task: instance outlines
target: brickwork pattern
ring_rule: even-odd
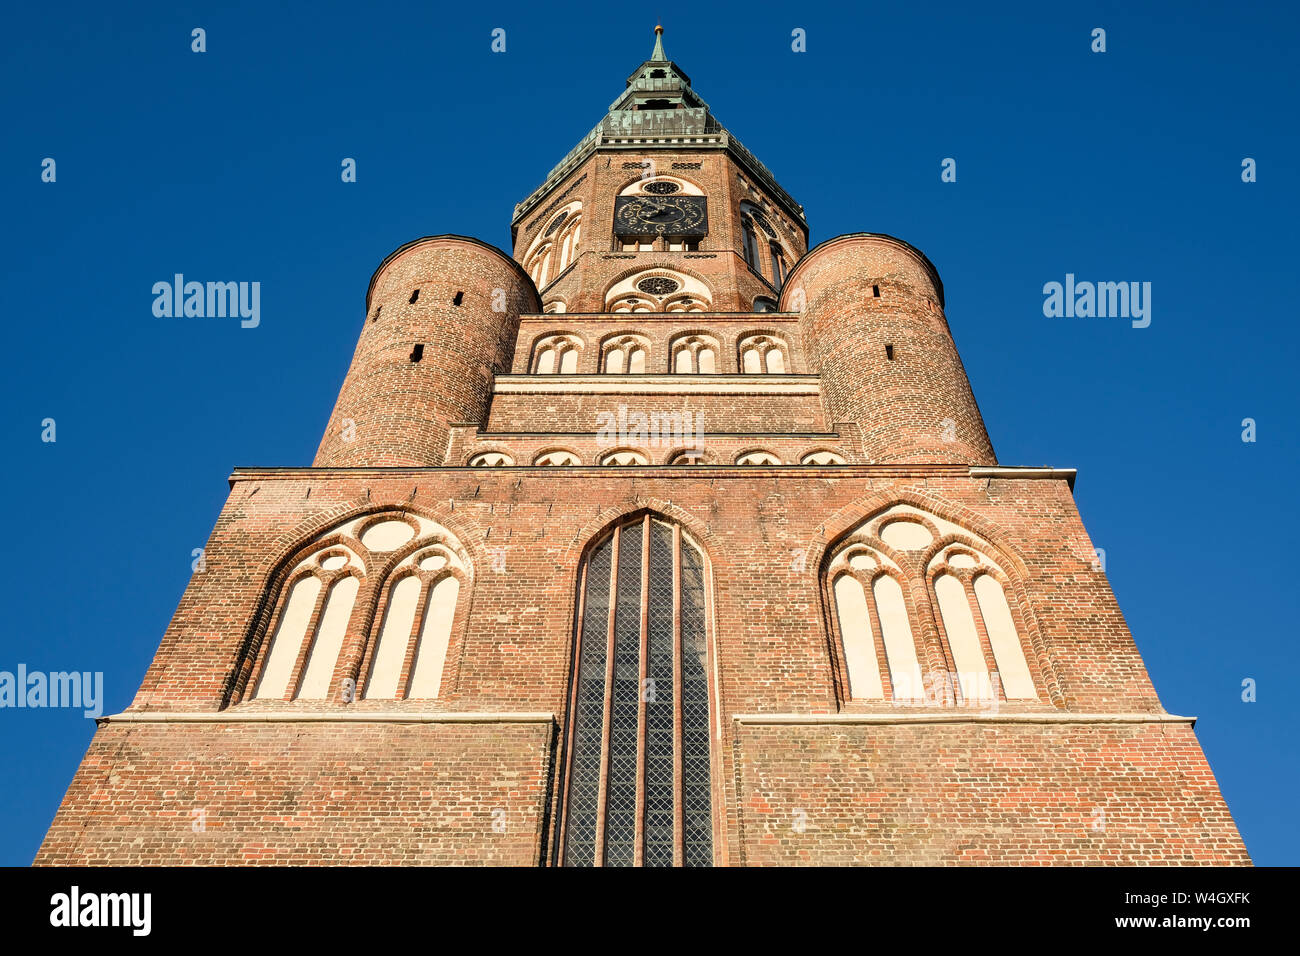
[[[37,864],[86,865],[537,865],[543,829],[552,734],[550,724],[371,724],[350,722],[258,724],[109,724],[99,730],[36,859]]]
[[[643,140],[633,130],[605,141],[517,208],[512,256],[465,236],[426,237],[397,249],[373,275],[357,347],[312,468],[241,469],[155,657],[128,711],[149,721],[109,718],[99,728],[36,859],[41,864],[534,864],[553,861],[571,696],[580,573],[587,548],[616,523],[647,512],[681,526],[704,552],[715,857],[717,864],[1249,863],[1247,854],[1189,725],[1165,715],[1062,476],[973,475],[970,466],[998,463],[945,317],[942,284],[928,259],[899,239],[864,232],[808,247],[804,216],[735,149]],[[846,663],[826,573],[831,554],[870,518],[901,504],[959,527],[997,567],[1038,697],[1000,703],[996,724],[951,701],[845,699]],[[436,698],[379,700],[341,693],[373,657],[400,551],[366,565],[325,699],[250,699],[292,568],[322,543],[364,554],[353,519],[416,515],[454,536],[460,586]],[[708,197],[708,231],[694,251],[624,251],[612,228],[617,195],[648,171],[687,180]],[[621,410],[703,419],[704,462],[670,466],[677,446],[644,447],[648,466],[600,466],[602,419]],[[710,312],[601,314],[613,285],[650,267],[675,269],[708,287]],[[520,263],[559,209],[582,202],[582,236],[573,262],[538,289]],[[919,655],[932,664],[946,660],[927,582],[898,573]],[[761,239],[756,268],[744,260],[741,203],[760,209],[793,267],[779,290]],[[748,332],[775,334],[787,344],[785,374],[738,374],[737,341]],[[717,375],[668,374],[672,339],[689,331],[719,340]],[[648,374],[598,376],[601,341],[623,331],[645,337]],[[564,331],[584,340],[576,376],[531,374],[537,339]],[[738,456],[762,449],[791,464],[818,450],[841,455],[845,465],[735,466]],[[564,448],[580,458],[578,467],[528,467],[541,453]],[[483,451],[509,455],[512,467],[469,466]],[[782,714],[821,722],[754,722],[746,716]],[[755,300],[779,295],[778,311],[755,314]],[[926,569],[931,552],[898,565]]]
[[[817,395],[713,395],[684,392],[676,394],[638,394],[619,391],[602,393],[499,394],[494,397],[487,427],[490,432],[534,431],[587,433],[595,440],[603,412],[617,415],[620,404],[648,415],[654,413],[690,412],[694,419],[702,420],[707,431],[772,433],[789,432],[827,432],[822,399]]]
[[[863,735],[785,727],[762,731],[787,741],[732,734],[733,715],[753,712],[836,713],[849,706],[837,696],[834,653],[828,646],[822,558],[835,543],[873,514],[900,501],[960,524],[994,544],[1042,641],[1060,698],[1004,707],[1007,712],[1162,713],[1158,701],[1063,480],[973,479],[951,466],[696,470],[683,480],[680,469],[596,469],[241,472],[208,544],[207,570],[195,575],[131,710],[214,711],[224,706],[253,634],[265,627],[263,597],[280,563],[330,528],[353,516],[405,509],[431,517],[457,535],[476,571],[471,604],[438,701],[389,701],[382,709],[545,712],[565,725],[579,563],[586,544],[619,517],[647,508],[684,525],[709,557],[717,701],[724,737],[715,743],[715,775],[728,835],[719,838],[720,862],[864,861],[867,846],[849,847],[854,826],[866,826],[856,784],[812,787],[825,776],[847,781],[871,774],[896,792],[880,833],[912,834],[893,843],[896,862],[975,862],[981,855],[915,835],[946,813],[941,797],[966,777],[935,783],[925,733],[915,728],[866,731],[874,752],[858,752]],[[1174,832],[1192,833],[1218,805],[1195,743],[1157,753],[1150,740],[1091,726],[1073,730],[1074,759],[1043,741],[1063,731],[1034,729],[1036,746],[1006,729],[963,728],[963,762],[988,768],[1040,748],[1034,788],[1086,793],[1068,813],[974,819],[982,808],[1004,800],[1027,808],[1023,775],[984,773],[964,819],[977,846],[1025,843],[1041,860],[1181,862],[1187,851]],[[158,795],[181,790],[197,774],[228,787],[243,772],[224,763],[187,729],[109,725],[100,730],[39,860],[179,860],[196,838],[186,832],[130,850],[96,809],[104,794],[150,818],[179,805]],[[784,809],[813,787],[827,802],[827,824],[825,843],[769,851],[762,829],[739,829],[754,788],[768,787],[759,751],[786,780],[763,799]],[[1131,846],[1079,838],[1077,811],[1116,785],[1123,807],[1139,777],[1147,783],[1151,819],[1119,816],[1150,832]],[[238,729],[253,738],[245,758],[276,752],[278,735],[314,734],[322,743],[312,765],[350,779],[348,757],[326,762],[329,747],[350,748],[360,725],[369,742],[408,740],[415,730],[348,723],[306,732],[298,725]],[[260,844],[266,860],[287,861],[306,851],[298,833],[263,823]],[[428,861],[447,851],[475,860],[486,851],[477,834],[455,831],[439,836]],[[1219,819],[1214,833],[1231,844],[1206,842],[1197,859],[1240,863],[1245,852]],[[492,746],[502,731],[470,724],[449,754]],[[269,709],[363,712],[380,702],[317,701]],[[354,800],[378,801],[392,777],[371,775],[351,784]],[[370,861],[407,862],[412,857],[381,830]],[[464,781],[424,789],[446,801],[460,801]],[[1107,748],[1126,782],[1110,783],[1113,765],[1084,758]],[[1174,764],[1200,781],[1184,800],[1182,779],[1166,774]],[[534,741],[500,758],[512,767],[542,745]],[[885,703],[853,702],[856,711],[909,712]],[[307,786],[305,778],[279,785],[280,801]],[[1015,832],[1016,819],[1033,830],[1056,828],[1055,838]],[[486,797],[471,787],[464,796],[481,816]],[[816,773],[799,778],[803,759],[816,759]],[[554,835],[549,829],[534,848],[539,857]],[[144,826],[128,815],[114,826]],[[123,733],[138,749],[124,752]],[[551,776],[546,801],[556,799]]]
[[[572,201],[582,201],[585,224],[575,263],[561,274],[553,276],[541,291],[543,302],[564,301],[568,312],[601,313],[605,308],[605,292],[625,274],[661,266],[697,276],[711,287],[715,311],[749,312],[756,297],[776,297],[765,253],[755,271],[744,260],[740,219],[740,202],[759,203],[792,265],[808,249],[805,227],[779,211],[779,205],[754,184],[726,153],[719,151],[677,151],[658,149],[644,152],[621,150],[596,154],[553,187],[556,198],[528,216],[515,233],[514,257],[521,261],[539,233],[546,228],[555,210]],[[625,252],[616,246],[612,234],[616,196],[625,188],[643,178],[647,169],[653,174],[677,177],[700,187],[708,199],[709,232],[696,252]]]
[[[927,724],[916,726],[828,727],[744,726],[737,732],[740,863],[751,865],[1150,865],[1239,865],[1251,862],[1191,729],[1184,725],[1022,725]]]
[[[761,334],[777,337],[786,345],[786,373],[797,374],[808,373],[798,316],[773,313],[757,313],[744,315],[711,313],[633,313],[610,315],[536,315],[522,317],[512,370],[513,374],[527,374],[536,365],[536,345],[551,335],[567,334],[581,340],[582,346],[576,374],[595,374],[601,371],[601,345],[629,334],[648,340],[646,374],[666,374],[672,371],[671,345],[676,339],[693,333],[711,336],[720,344],[716,374],[738,374],[742,372],[738,345],[748,335]]]
[[[652,465],[685,464],[677,459],[698,449],[687,449],[685,442],[608,442],[591,434],[571,434],[547,432],[509,432],[480,434],[474,428],[454,429],[449,462],[467,465],[476,455],[494,452],[506,453],[517,467],[531,465],[540,457],[552,452],[562,451],[574,454],[582,465],[598,465],[606,455],[618,449],[641,451]],[[770,452],[786,465],[799,464],[806,456],[824,452],[836,454],[850,464],[861,460],[855,431],[851,428],[844,433],[829,432],[721,434],[711,431],[710,408],[696,406],[706,425],[703,447],[693,461],[698,464],[733,465],[742,455],[762,451]],[[638,397],[612,396],[614,400],[625,400],[631,407],[644,410],[646,406]],[[527,426],[535,426],[537,419],[522,413],[518,419]],[[772,428],[774,418],[748,423]],[[674,404],[665,416],[677,413],[681,407]],[[662,402],[659,407],[666,408],[673,403]]]
[[[377,272],[367,299],[367,314],[354,357],[316,457],[316,466],[440,465],[445,461],[449,422],[485,422],[494,374],[509,369],[519,314],[540,309],[533,284],[518,267],[493,248],[453,236],[417,242],[389,259]]]
[[[997,463],[985,427],[942,311],[942,293],[932,267],[906,245],[887,237],[849,236],[824,243],[797,265],[782,293],[780,308],[800,311],[815,370],[820,373],[829,418],[835,421],[852,421],[862,426],[868,457],[875,462],[942,462]]]

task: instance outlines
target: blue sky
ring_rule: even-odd
[[[1300,719],[1288,700],[1296,671],[1294,546],[1298,344],[1291,293],[1297,252],[1296,7],[1235,2],[1144,4],[746,4],[678,4],[663,10],[666,47],[719,117],[805,206],[815,242],[854,230],[892,233],[925,251],[946,283],[948,316],[1001,462],[1078,468],[1077,503],[1167,710],[1201,717],[1196,731],[1256,862],[1300,864],[1294,804]],[[0,669],[103,671],[106,714],[129,705],[223,502],[233,465],[309,465],[355,345],[369,276],[385,254],[416,236],[459,232],[508,248],[511,209],[597,121],[653,45],[654,5],[318,4],[21,4],[8,12],[0,66],[3,293],[9,345],[3,388],[7,554]],[[0,710],[0,865],[29,863],[94,730],[78,710]],[[151,286],[174,275],[261,282],[261,326],[243,330],[236,320],[154,318]],[[1152,283],[1152,324],[1139,330],[1123,319],[1045,318],[1042,286],[1065,278]],[[358,182],[340,182],[342,158],[357,159]],[[207,53],[190,52],[192,28],[207,29]],[[504,55],[488,49],[494,27],[508,31]],[[1258,182],[1242,183],[1243,158],[1257,160]],[[1106,29],[1106,53],[1090,52],[1093,28]],[[807,53],[791,52],[792,29],[807,31]],[[940,182],[945,157],[957,160],[957,182]],[[43,158],[56,159],[56,182],[41,182]],[[1242,442],[1242,419],[1257,421],[1257,441]],[[57,442],[41,441],[43,419],[55,419]],[[1245,679],[1257,681],[1257,701],[1241,701]]]

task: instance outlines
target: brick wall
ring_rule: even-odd
[[[482,452],[506,453],[516,465],[529,465],[548,452],[567,451],[576,456],[583,465],[595,465],[614,448],[628,447],[642,450],[651,464],[672,464],[684,452],[678,445],[665,443],[607,443],[590,434],[569,434],[542,432],[506,432],[479,434],[476,428],[454,429],[448,461],[463,464]],[[742,455],[763,450],[774,455],[784,464],[798,464],[807,455],[823,452],[835,453],[849,463],[861,460],[856,430],[849,428],[844,433],[834,432],[720,434],[707,429],[702,452],[697,464],[733,465]],[[627,401],[632,408],[643,408],[637,396],[611,396],[614,401]],[[535,421],[530,416],[520,416],[529,427]],[[688,480],[690,476],[680,475],[679,480]],[[709,409],[705,408],[706,426]],[[770,419],[759,424],[771,425]]]
[[[781,307],[800,311],[813,369],[820,374],[829,419],[860,424],[869,460],[880,462],[963,462],[991,464],[996,462],[985,427],[942,311],[942,292],[935,270],[921,254],[889,236],[844,236],[819,245],[796,266],[782,293]]]
[[[1186,724],[1068,725],[925,724],[913,726],[740,726],[736,736],[738,805],[733,834],[735,863],[750,865],[1150,865],[1230,865],[1250,862],[1230,815],[1190,728]]]
[[[240,472],[207,547],[207,570],[194,576],[130,711],[134,712],[219,711],[266,615],[264,596],[279,567],[302,546],[351,516],[401,508],[423,514],[455,533],[473,566],[474,582],[437,701],[240,703],[231,712],[358,713],[391,708],[440,713],[501,711],[553,714],[556,728],[566,726],[578,570],[585,545],[619,516],[647,508],[683,525],[708,555],[719,739],[713,742],[718,803],[728,822],[718,850],[731,862],[865,862],[878,849],[897,862],[972,862],[1004,852],[1003,860],[1103,862],[1244,862],[1245,855],[1189,730],[1177,725],[1004,726],[821,728],[732,726],[736,714],[933,713],[838,699],[821,566],[826,549],[881,509],[902,502],[967,527],[997,548],[1015,582],[1054,679],[1035,702],[1007,705],[1001,713],[1150,715],[1163,713],[1063,480],[971,479],[959,465],[825,468],[622,469],[618,468]],[[548,844],[482,842],[483,818],[519,778],[530,807],[547,747],[537,729],[337,723],[212,726],[109,724],[101,728],[39,856],[40,862],[209,860],[252,852],[277,862],[353,850],[373,862],[480,860],[525,862]],[[200,837],[169,821],[196,800],[215,807],[229,837]],[[819,793],[820,838],[776,833],[774,821]],[[415,846],[400,831],[454,806],[465,816]],[[1080,832],[1080,816],[1097,805],[1114,808],[1117,829],[1103,838]],[[463,757],[498,769],[496,776],[452,773]],[[375,622],[357,608],[356,641],[374,641]],[[325,796],[336,789],[344,821],[340,823]],[[394,821],[366,814],[376,806],[393,807]],[[554,807],[553,777],[542,804]]]
[[[611,392],[604,393],[570,394],[497,394],[493,398],[487,431],[585,432],[594,437],[600,426],[601,413],[617,414],[620,404],[647,414],[687,411],[704,422],[708,432],[826,432],[822,401],[818,395],[764,395],[760,396],[716,395],[683,393],[670,395]]]
[[[648,346],[646,374],[663,374],[671,371],[671,345],[677,338],[691,334],[703,334],[713,337],[720,345],[716,372],[720,374],[738,374],[742,372],[738,347],[740,340],[750,335],[761,334],[779,338],[786,346],[786,372],[800,374],[810,371],[802,344],[800,324],[797,316],[777,313],[733,314],[705,313],[638,313],[613,315],[582,315],[576,314],[525,316],[521,318],[512,371],[515,375],[528,373],[535,364],[537,343],[551,335],[566,334],[583,342],[576,374],[594,374],[600,371],[601,343],[629,334],[645,339]]]
[[[383,261],[371,282],[357,348],[312,468],[240,470],[206,547],[206,569],[193,575],[126,717],[102,722],[36,860],[40,863],[533,863],[551,860],[564,755],[553,748],[568,726],[578,583],[585,551],[620,519],[647,511],[680,525],[705,553],[717,863],[1248,863],[1247,855],[1188,724],[1164,714],[1060,472],[1038,478],[971,475],[996,459],[948,325],[938,273],[921,253],[899,240],[867,233],[836,238],[808,252],[803,214],[764,192],[726,149],[599,148],[518,214],[513,258],[476,240],[446,235],[409,242]],[[1038,695],[989,708],[844,698],[845,659],[825,571],[831,552],[873,516],[902,505],[958,527],[935,546],[970,540],[997,565]],[[360,675],[383,622],[381,602],[405,553],[368,552],[350,522],[391,513],[435,523],[455,544],[460,586],[437,699],[372,701],[334,693]],[[250,693],[291,571],[323,543],[352,550],[364,568],[325,698],[272,701]],[[581,384],[563,375],[528,375],[537,337],[562,330],[585,341],[578,373],[595,376],[602,338],[625,330],[647,338],[648,372],[666,379],[672,337],[690,331],[719,339],[718,374],[643,385],[627,375]],[[644,164],[699,186],[708,198],[709,231],[697,251],[623,252],[611,229],[616,195],[643,175]],[[674,447],[647,447],[649,467],[590,467],[604,450],[598,416],[623,406],[646,414],[690,411],[705,422],[704,464],[666,467]],[[672,268],[708,286],[711,312],[599,315],[611,285],[648,267]],[[583,229],[575,261],[539,291],[518,263],[559,208],[582,201]],[[780,292],[779,313],[753,314],[755,297],[777,295],[766,258],[751,269],[742,256],[741,203],[760,206],[794,267]],[[737,375],[737,338],[751,330],[779,334],[787,348],[787,375]],[[945,661],[926,580],[903,580],[919,657]],[[576,453],[581,467],[468,467],[480,451],[504,452],[521,466],[559,447]],[[846,466],[737,466],[730,463],[756,449],[795,463],[811,451],[835,451]],[[562,300],[567,314],[538,314]]]
[[[37,864],[88,865],[442,865],[461,864],[536,865],[543,827],[552,733],[550,724],[371,724],[350,722],[257,724],[111,723],[99,729],[36,859]]]
[[[367,300],[367,313],[352,363],[316,456],[317,466],[439,465],[445,460],[449,422],[484,422],[494,373],[509,369],[519,314],[540,309],[532,283],[514,263],[490,246],[458,237],[440,237],[409,244],[389,257],[376,273]]]
[[[757,296],[775,297],[768,263],[764,260],[756,272],[743,259],[740,223],[740,202],[762,203],[766,217],[775,230],[791,265],[807,250],[806,228],[781,209],[726,153],[718,150],[676,151],[658,149],[644,152],[621,150],[595,154],[552,187],[552,198],[529,212],[515,230],[514,258],[521,261],[554,212],[569,202],[582,201],[585,225],[575,264],[561,275],[553,275],[542,292],[543,301],[563,300],[569,312],[599,313],[605,308],[605,291],[625,274],[653,267],[668,267],[696,276],[712,288],[714,310],[747,313]],[[653,174],[677,177],[700,187],[708,199],[709,231],[697,252],[625,252],[616,248],[611,233],[616,195],[643,177],[645,163]]]

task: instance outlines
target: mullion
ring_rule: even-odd
[[[649,621],[650,582],[652,523],[648,514],[642,519],[642,558],[640,598],[641,602],[639,624],[637,758],[637,796],[635,822],[634,866],[644,866],[646,796],[647,720],[648,699],[653,689],[648,679]]]
[[[591,553],[582,582],[577,683],[575,690],[567,807],[562,822],[565,866],[712,866],[712,828],[709,702],[703,558],[677,527],[646,516],[617,528]]]
[[[674,866],[682,866],[684,862],[684,848],[683,844],[684,822],[682,740],[683,728],[681,694],[677,692],[674,696],[673,758],[674,768]],[[682,539],[680,526],[673,525],[673,577],[672,581],[673,619],[672,656],[674,689],[680,689],[682,684],[681,575],[681,563]]]
[[[605,701],[606,661],[611,580],[612,541],[607,541],[593,552],[589,561],[583,607],[578,684],[574,714],[573,749],[568,806],[566,812],[564,864],[570,866],[590,866],[594,864],[599,813]]]
[[[638,715],[640,694],[641,579],[643,530],[639,523],[621,528],[615,591],[614,639],[610,701],[608,772],[605,799],[604,842],[604,866],[632,866],[635,857],[638,746]]]
[[[683,544],[681,551],[681,646],[682,750],[683,850],[685,866],[712,866],[712,825],[707,652],[705,632],[703,567],[701,558],[693,548]]]
[[[643,861],[645,866],[672,866],[674,853],[674,712],[675,708],[673,651],[674,641],[674,608],[673,591],[674,569],[673,529],[655,521],[651,526],[647,605],[647,675],[654,693],[647,694],[645,739],[645,807]]]

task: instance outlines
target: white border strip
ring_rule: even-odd
[[[820,379],[816,376],[794,375],[760,375],[713,377],[686,374],[635,376],[612,374],[608,375],[498,375],[494,381],[494,394],[548,394],[561,393],[584,394],[775,394],[820,395]]]
[[[439,712],[417,711],[251,711],[226,710],[215,712],[125,712],[98,718],[97,723],[282,723],[309,722],[417,723],[538,723],[555,722],[554,714],[547,712]]]
[[[956,712],[935,713],[840,713],[831,714],[797,714],[793,713],[741,714],[732,715],[736,724],[753,725],[889,725],[955,723],[1035,724],[1121,724],[1184,723],[1194,725],[1198,718],[1164,713],[963,713]]]

